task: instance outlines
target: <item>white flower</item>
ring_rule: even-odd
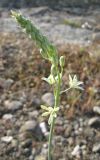
[[[57,113],[59,109],[59,107],[55,107],[57,108],[53,107],[55,108],[44,106],[45,105],[41,105],[41,109],[45,110],[43,114],[41,115],[44,116],[44,117],[49,115],[48,125],[49,123],[49,126],[52,122],[54,116],[56,118],[57,117]]]
[[[83,90],[83,88],[79,85],[83,85],[83,82],[82,81],[78,81],[77,76],[75,74],[73,78],[72,79],[71,75],[69,75],[69,88],[73,88]]]
[[[51,85],[55,83],[55,80],[52,74],[49,74],[51,75],[47,78],[43,77],[42,79],[47,82]]]

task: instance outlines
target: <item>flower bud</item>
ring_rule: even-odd
[[[52,64],[51,69],[51,73],[54,77],[56,73],[56,69],[54,64]]]
[[[65,61],[65,57],[63,56],[61,56],[59,62],[60,62],[60,66],[63,67],[64,67]]]

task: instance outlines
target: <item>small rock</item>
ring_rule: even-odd
[[[4,84],[5,89],[9,89],[14,82],[12,79],[7,79]]]
[[[71,156],[79,156],[80,154],[80,146],[79,145],[75,146],[75,147],[71,154],[73,155]]]
[[[60,117],[57,117],[55,123],[55,125],[61,125],[61,127],[64,123],[64,118]]]
[[[34,98],[33,99],[32,104],[34,107],[35,108],[40,108],[41,102],[42,101],[38,98],[36,97]]]
[[[63,126],[56,126],[55,129],[56,134],[58,135],[62,135],[64,133],[64,129]]]
[[[13,111],[14,111],[18,110],[22,108],[22,103],[20,101],[14,100],[15,101],[6,100],[4,103],[4,104],[6,108],[7,109]]]
[[[44,155],[37,155],[34,160],[46,160],[48,158]]]
[[[25,141],[28,137],[29,139],[29,134],[27,132],[23,132],[18,135],[18,139],[20,142]]]
[[[65,130],[64,135],[66,138],[70,136],[73,129],[71,125],[66,125],[66,129]]]
[[[94,129],[89,127],[85,127],[87,128],[83,129],[83,133],[85,136],[86,137],[90,140],[93,139],[94,135],[95,137]]]
[[[30,155],[29,158],[29,160],[34,160],[34,156],[32,155]]]
[[[4,114],[2,118],[5,120],[11,120],[13,117],[13,115],[11,114]]]
[[[100,32],[96,32],[98,33],[93,33],[92,37],[92,41],[96,43],[100,43]]]
[[[54,95],[51,93],[46,93],[42,96],[41,100],[42,98],[43,103],[44,103],[49,106],[53,106],[54,104]]]
[[[14,147],[14,148],[18,146],[18,141],[14,139],[13,138],[11,145],[12,143],[12,147]]]
[[[85,22],[84,25],[83,23],[81,27],[84,29],[87,28],[85,29],[90,29],[91,31],[92,27],[88,22]]]
[[[14,82],[12,79],[6,79],[8,80],[1,78],[0,79],[0,87],[4,88],[5,89],[9,89]]]
[[[31,153],[31,152],[30,148],[26,148],[23,150],[23,154],[27,157],[29,157]]]
[[[74,141],[72,137],[68,137],[70,138],[67,138],[68,143],[71,147],[74,143]]]
[[[94,112],[100,115],[100,107],[98,106],[94,106],[93,109]]]
[[[90,119],[88,123],[88,125],[94,128],[100,128],[100,117],[94,117]]]
[[[1,138],[1,141],[6,143],[10,143],[13,139],[13,137],[11,136],[5,136]]]
[[[34,112],[29,112],[29,118],[31,119],[38,118],[39,114],[40,113],[36,110],[32,111]]]
[[[27,121],[21,126],[20,131],[21,132],[29,131],[33,131],[35,128],[37,124],[35,120],[31,120]]]
[[[28,139],[26,140],[22,142],[21,142],[20,146],[21,144],[21,147],[25,148],[29,148],[32,144],[32,140],[30,139]]]
[[[43,134],[46,136],[48,135],[47,127],[45,122],[41,122],[39,125]]]
[[[95,144],[93,147],[92,151],[95,152],[100,152],[100,144]]]

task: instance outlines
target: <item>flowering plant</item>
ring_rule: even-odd
[[[78,81],[76,74],[72,79],[71,75],[69,75],[69,88],[63,91],[61,91],[61,87],[63,72],[65,61],[64,55],[63,57],[62,55],[59,59],[56,48],[49,42],[47,38],[43,35],[42,34],[32,23],[29,19],[27,19],[20,14],[22,13],[16,13],[18,12],[11,11],[12,16],[17,22],[23,30],[23,31],[27,33],[31,39],[35,41],[37,45],[40,49],[40,53],[44,59],[45,59],[51,62],[51,68],[49,77],[47,78],[44,77],[43,80],[44,80],[52,86],[53,86],[54,97],[55,99],[54,107],[49,107],[42,105],[41,106],[44,112],[42,115],[43,116],[49,116],[48,124],[50,125],[49,141],[48,146],[48,160],[51,160],[52,155],[51,154],[52,144],[52,140],[54,125],[59,109],[60,97],[61,93],[68,91],[70,89],[74,89],[72,88],[79,89],[83,89],[80,85],[84,84],[82,83],[84,82]]]

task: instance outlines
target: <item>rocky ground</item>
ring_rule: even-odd
[[[81,9],[74,9],[73,11],[69,8],[65,11],[54,11],[47,7],[38,7],[40,8],[20,9],[25,16],[29,16],[32,20],[48,37],[57,46],[59,55],[65,55],[66,59],[66,63],[64,71],[62,90],[68,83],[68,73],[77,74],[84,83],[84,90],[82,93],[77,91],[71,92],[68,95],[64,93],[61,97],[60,111],[56,121],[53,142],[54,149],[53,152],[53,160],[100,160],[100,87],[100,44],[100,11],[98,8],[95,10],[90,9],[85,12]],[[47,160],[47,150],[48,146],[47,139],[48,139],[49,127],[47,123],[47,119],[43,119],[41,116],[42,112],[40,108],[41,104],[53,105],[54,99],[51,88],[40,79],[44,76],[48,76],[50,65],[47,61],[43,60],[39,54],[39,52],[34,43],[25,36],[17,26],[15,22],[11,19],[9,10],[1,8],[0,13],[0,160],[18,160]]]

